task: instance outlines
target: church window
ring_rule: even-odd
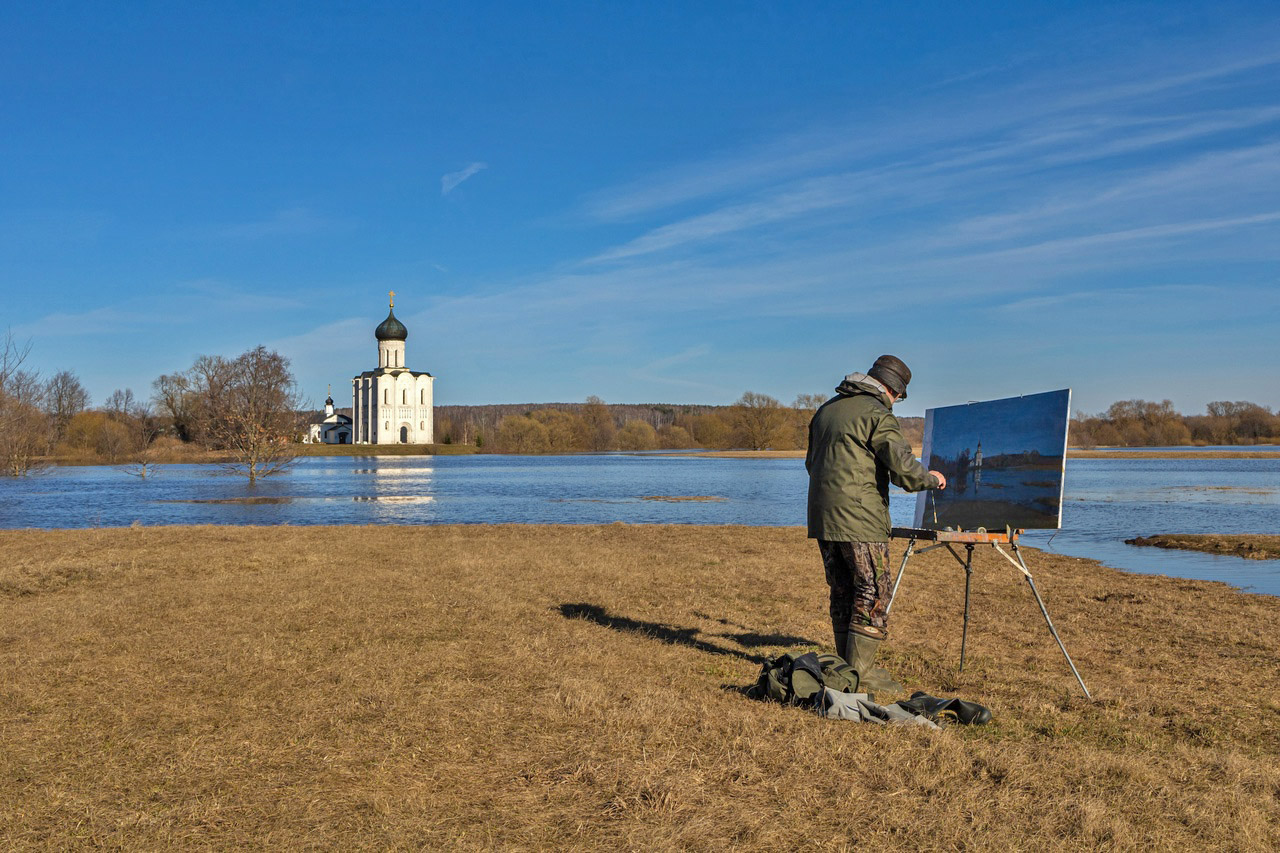
[[[389,389],[384,389],[384,404],[389,404]]]
[[[390,424],[388,420],[385,424],[385,429],[389,430],[390,428]]]
[[[420,431],[425,431],[425,421],[421,421],[420,424]]]
[[[425,389],[420,389],[420,405],[425,405]]]
[[[402,405],[407,405],[407,390],[402,390]]]

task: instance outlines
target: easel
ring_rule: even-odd
[[[1092,698],[1055,628],[1019,549],[1017,540],[1022,531],[1009,528],[1004,532],[994,533],[980,530],[972,532],[894,527],[889,536],[894,539],[908,539],[907,547],[885,611],[887,618],[911,556],[945,547],[966,571],[964,614],[959,670],[963,670],[970,614],[970,598],[973,552],[976,545],[989,545],[1024,575],[1038,604],[1047,625],[1087,698]],[[916,541],[930,541],[934,543],[916,551]],[[956,545],[965,545],[966,555],[963,559],[956,550]],[[1010,546],[1012,557],[1000,545]]]

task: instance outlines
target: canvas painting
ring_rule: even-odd
[[[1003,530],[1006,526],[1024,529],[1055,529],[1060,527],[1070,396],[1070,388],[1026,396],[929,409],[926,413],[922,460],[928,468],[942,472],[948,479],[947,489],[918,493],[915,526],[926,529]]]

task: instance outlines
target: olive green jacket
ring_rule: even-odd
[[[879,385],[862,373],[848,375],[837,389],[838,394],[818,409],[810,424],[806,465],[810,478],[808,498],[808,537],[831,541],[888,542],[890,528],[888,488],[890,482],[908,492],[937,488],[938,482],[914,456],[890,407],[891,403]]]

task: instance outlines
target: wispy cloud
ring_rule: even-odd
[[[631,371],[631,377],[642,382],[674,386],[706,392],[718,393],[722,390],[720,386],[704,381],[669,375],[667,371],[674,367],[704,360],[713,351],[709,345],[698,345],[674,354],[654,360]]]
[[[446,196],[464,182],[484,169],[488,168],[487,163],[477,161],[472,163],[460,170],[444,174],[441,178],[441,195]]]
[[[52,339],[98,335],[115,335],[124,334],[155,322],[152,316],[144,312],[124,310],[110,306],[91,309],[83,312],[67,313],[61,312],[49,314],[33,322],[14,327],[13,332],[17,338]]]
[[[966,177],[978,180],[991,170],[1004,177],[1149,152],[1277,123],[1280,111],[1273,98],[1232,109],[1186,111],[1186,98],[1210,86],[1229,95],[1270,79],[1279,86],[1280,54],[1267,46],[1251,57],[1235,47],[1219,56],[1198,57],[1173,73],[1139,72],[1132,65],[1022,74],[1017,84],[984,86],[974,94],[948,93],[887,116],[872,115],[784,137],[661,171],[587,196],[580,211],[591,221],[617,222],[651,217],[665,210],[677,210],[678,217],[623,245],[597,254],[603,260],[686,243],[674,234],[718,236],[732,231],[706,225],[722,225],[742,211],[744,193],[766,208],[775,196],[783,209],[799,185],[812,191],[818,181],[846,182],[864,172],[888,166],[912,183],[904,188],[903,197],[921,183],[913,179],[934,176],[941,182]],[[774,222],[789,216],[781,208],[777,214],[737,217],[744,227]],[[717,198],[725,212],[689,209]],[[845,191],[853,203],[864,199],[860,194]],[[1214,99],[1230,105],[1230,96]]]
[[[309,235],[325,231],[335,226],[336,222],[318,215],[306,207],[294,207],[280,210],[264,219],[214,227],[209,231],[215,236],[228,238],[252,240],[273,237]]]
[[[295,297],[266,292],[246,290],[216,279],[200,279],[178,283],[174,290],[190,301],[200,304],[195,307],[201,315],[211,311],[218,312],[263,311],[285,309],[296,309],[303,306],[303,301]]]
[[[915,128],[885,126],[855,139],[798,135],[714,162],[705,162],[587,200],[586,212],[602,220],[619,220],[672,208],[681,212],[587,258],[586,264],[637,263],[648,257],[739,251],[750,241],[771,240],[794,251],[845,253],[860,246],[881,270],[908,258],[892,258],[895,248],[919,262],[930,252],[969,247],[972,254],[995,252],[990,243],[1023,243],[998,248],[1010,257],[1077,250],[1273,225],[1280,184],[1274,151],[1280,132],[1280,107],[1255,78],[1260,74],[1280,86],[1280,59],[1267,55],[1151,79],[1103,85],[1062,98],[1009,104],[1000,119],[987,123],[964,114],[963,104],[935,118],[926,136],[894,147]],[[1208,84],[1229,88],[1212,100],[1210,109],[1189,107],[1188,93]]]

